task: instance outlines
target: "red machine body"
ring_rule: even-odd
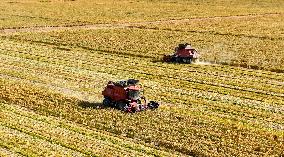
[[[198,58],[198,54],[196,50],[197,49],[192,48],[189,44],[185,43],[187,44],[179,44],[179,46],[175,48],[175,50],[174,54],[170,55],[165,55],[163,59],[166,62],[178,62],[189,63],[196,62],[196,61]]]
[[[107,107],[110,107],[117,108],[124,111],[131,112],[135,112],[150,109],[158,108],[159,104],[153,101],[151,101],[147,104],[146,100],[144,96],[140,96],[141,86],[137,84],[139,80],[130,79],[125,81],[112,82],[114,81],[109,81],[107,85],[103,91],[102,94],[104,96],[103,105]],[[144,103],[141,102],[142,99]]]
[[[192,49],[183,49],[177,50],[175,54],[180,57],[189,57],[193,58],[196,50],[191,48]]]
[[[103,92],[102,91],[103,96],[111,98],[114,101],[122,101],[127,100],[129,99],[128,95],[128,91],[132,91],[130,90],[136,91],[140,91],[140,88],[136,85],[132,85],[125,87],[112,83],[114,82],[109,82],[107,86]]]

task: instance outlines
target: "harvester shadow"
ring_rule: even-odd
[[[101,109],[102,109],[102,103],[98,102],[94,102],[84,101],[80,101],[78,104],[80,107],[85,108]]]
[[[151,60],[152,63],[160,63],[173,64],[187,64],[189,63],[178,62],[180,63],[174,62],[168,62],[164,61],[161,59],[154,59],[156,60]]]
[[[151,62],[154,63],[165,63],[174,64],[174,62],[166,62],[162,59],[164,58],[154,58],[156,59],[152,59]]]

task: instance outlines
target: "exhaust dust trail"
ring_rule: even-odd
[[[206,61],[197,61],[192,64],[201,65],[218,65],[218,64]]]

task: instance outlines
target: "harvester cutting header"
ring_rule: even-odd
[[[139,81],[134,79],[128,79],[130,80],[116,81],[118,82],[109,81],[102,94],[104,97],[103,104],[105,107],[109,107],[116,108],[123,111],[130,112],[137,112],[149,109],[155,109],[159,107],[159,105],[157,102],[151,101],[148,104],[146,99],[144,96],[140,96],[141,89],[141,85],[138,84]]]
[[[189,63],[196,62],[198,58],[198,54],[197,50],[192,47],[191,46],[190,44],[186,43],[184,44],[179,44],[179,46],[175,48],[175,50],[174,54],[170,55],[164,55],[163,61],[168,62],[169,62],[186,63],[191,64]]]

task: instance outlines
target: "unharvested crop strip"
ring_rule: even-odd
[[[171,28],[161,28],[151,27],[131,26],[131,28],[146,30],[155,30],[164,31],[168,31],[173,32],[171,31],[180,32],[192,33],[207,34],[213,35],[226,36],[243,37],[250,38],[254,38],[262,40],[284,40],[284,37],[273,37],[265,36],[249,35],[245,34],[225,33],[214,31],[209,31],[205,30],[201,31],[202,30],[186,30]],[[283,71],[280,71],[280,73],[283,73]],[[230,65],[229,62],[228,65]]]
[[[132,28],[133,26],[134,25],[155,24],[171,22],[191,21],[196,20],[205,20],[219,18],[237,18],[251,16],[249,17],[255,16],[253,17],[261,16],[274,15],[278,15],[282,13],[264,13],[262,14],[258,14],[238,15],[223,16],[203,17],[199,17],[187,19],[180,19],[160,20],[155,21],[139,22],[128,23],[114,24],[96,24],[92,25],[80,24],[64,26],[47,26],[49,27],[43,26],[39,26],[20,28],[7,28],[0,30],[0,33],[7,33],[9,34],[19,32],[43,32],[54,31],[70,29],[70,28],[75,29],[92,29],[107,28],[111,29],[116,28]],[[44,17],[24,16],[24,17],[35,18],[41,18],[45,19],[45,17]],[[16,16],[23,17],[23,16],[19,15],[13,15]],[[48,21],[51,18],[47,18]],[[50,20],[55,20],[53,19],[52,19]]]

